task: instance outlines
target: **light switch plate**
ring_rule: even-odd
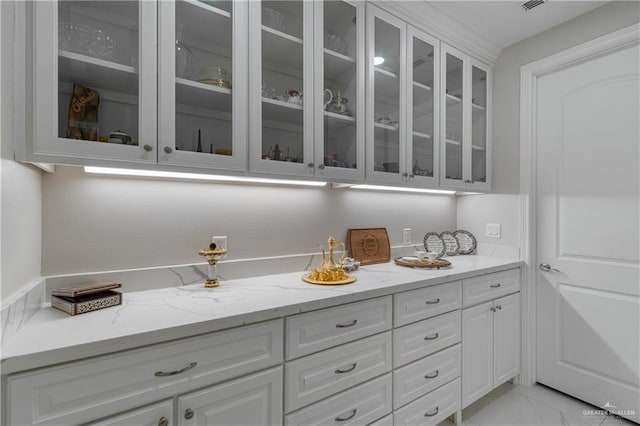
[[[500,238],[501,236],[501,225],[499,224],[491,223],[487,223],[486,226],[486,236],[490,238]]]
[[[410,228],[404,228],[403,231],[403,244],[406,245],[411,245],[412,243],[412,229]]]

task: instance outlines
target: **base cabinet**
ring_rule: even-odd
[[[515,376],[519,373],[520,345],[520,299],[519,294],[514,294],[462,310],[462,339],[463,343],[462,364],[462,408],[466,407],[491,391],[496,387]]]

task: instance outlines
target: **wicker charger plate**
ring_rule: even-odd
[[[414,267],[425,268],[434,268],[439,269],[443,267],[447,267],[451,265],[450,261],[443,259],[436,259],[435,261],[431,261],[427,259],[419,260],[420,259],[412,260],[403,260],[402,257],[394,258],[395,263],[402,266]]]
[[[343,285],[352,283],[356,281],[356,277],[353,275],[348,275],[347,279],[336,281],[323,281],[311,279],[308,274],[306,274],[302,276],[303,280],[308,283],[320,285]]]

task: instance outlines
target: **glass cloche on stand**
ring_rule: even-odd
[[[207,279],[204,284],[205,288],[213,288],[219,286],[219,281],[217,275],[217,262],[227,256],[227,248],[222,246],[221,241],[217,241],[214,236],[212,242],[208,248],[199,250],[199,254],[207,259],[208,263],[208,270]]]

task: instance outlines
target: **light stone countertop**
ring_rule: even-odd
[[[297,272],[225,281],[217,288],[207,289],[201,284],[125,293],[122,305],[77,316],[70,316],[47,305],[41,308],[2,348],[0,366],[3,375],[20,371],[153,344],[327,307],[395,293],[518,267],[523,264],[518,260],[474,255],[451,257],[452,267],[438,270],[401,267],[391,263],[364,266],[354,273],[358,279],[353,284],[338,286],[307,285],[301,278],[304,272]]]

